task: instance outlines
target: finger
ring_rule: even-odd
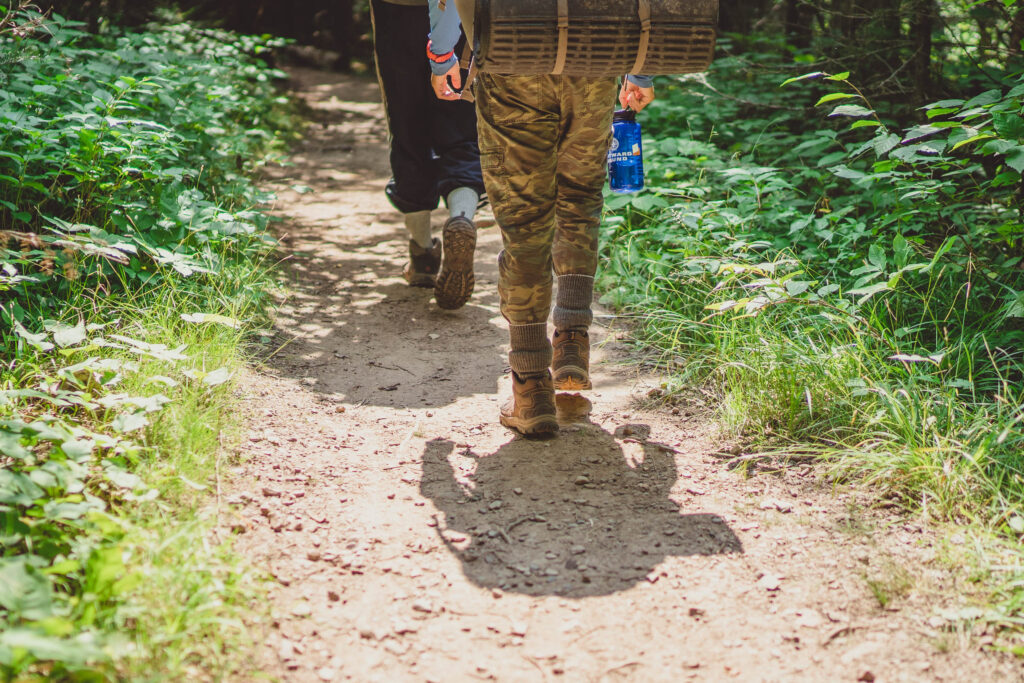
[[[462,82],[460,70],[457,64],[453,69],[448,72],[452,83],[455,89],[458,90],[462,88]]]

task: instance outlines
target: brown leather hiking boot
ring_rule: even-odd
[[[513,371],[512,376],[512,397],[500,408],[500,421],[502,425],[518,431],[527,436],[549,435],[558,431],[554,398],[554,390],[550,374],[546,372],[542,375],[520,377]]]
[[[451,310],[459,308],[467,302],[473,292],[475,281],[473,266],[477,228],[471,220],[460,215],[448,219],[443,228],[442,238],[443,246],[443,257],[440,272],[437,276],[434,288],[435,300],[440,308]]]
[[[434,286],[437,274],[440,268],[442,253],[442,245],[440,240],[434,237],[430,249],[425,249],[413,240],[409,240],[409,259],[403,270],[403,275],[410,286],[425,287],[430,287]]]
[[[555,389],[565,391],[576,391],[592,389],[592,384],[589,374],[589,364],[590,346],[588,333],[584,330],[570,330],[556,331],[552,340],[553,354],[552,362],[553,384]]]

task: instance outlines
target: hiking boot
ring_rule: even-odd
[[[550,373],[521,377],[512,372],[512,397],[500,408],[500,421],[502,425],[518,431],[527,436],[551,435],[559,430],[556,418],[555,396]]]
[[[448,219],[443,228],[442,236],[443,248],[443,255],[440,272],[437,276],[434,286],[435,300],[440,308],[450,310],[458,309],[466,303],[473,292],[475,281],[473,269],[473,262],[476,243],[476,227],[472,221],[462,216],[457,216]]]
[[[576,391],[592,389],[592,383],[589,376],[589,365],[590,345],[588,331],[571,329],[563,331],[556,331],[552,340],[553,354],[552,362],[553,384],[556,389],[564,391]]]
[[[423,287],[430,287],[434,286],[437,274],[440,268],[442,252],[442,245],[440,240],[434,237],[430,249],[423,248],[412,239],[409,243],[409,259],[403,270],[403,275],[410,286]]]

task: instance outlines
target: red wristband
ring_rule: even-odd
[[[427,56],[429,60],[440,64],[449,61],[454,55],[454,49],[443,55],[437,55],[432,50],[432,41],[428,40],[427,47]]]

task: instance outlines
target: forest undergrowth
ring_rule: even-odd
[[[267,200],[249,179],[254,171],[281,149],[294,126],[291,110],[273,82],[283,76],[258,58],[277,41],[194,27],[171,17],[131,33],[111,28],[97,35],[66,19],[0,5],[0,382],[0,679],[85,680],[199,678],[212,671],[226,673],[248,666],[241,615],[250,613],[258,581],[232,554],[229,539],[216,536],[212,501],[240,426],[232,415],[232,377],[244,358],[244,341],[259,325],[266,292],[273,283],[267,259],[272,246],[259,205]]]
[[[944,65],[949,95],[918,110],[896,101],[873,101],[858,88],[857,72],[814,69],[821,59],[773,40],[734,36],[720,42],[721,55],[706,74],[659,80],[659,100],[643,113],[647,190],[636,196],[609,196],[601,280],[607,301],[635,315],[638,334],[670,372],[669,396],[712,404],[726,429],[756,454],[824,457],[836,477],[872,487],[885,500],[943,521],[970,524],[986,538],[974,574],[993,588],[995,606],[985,617],[1013,627],[1024,627],[1024,347],[1024,225],[1021,208],[1024,161],[1024,79],[1021,72],[951,57]]]

